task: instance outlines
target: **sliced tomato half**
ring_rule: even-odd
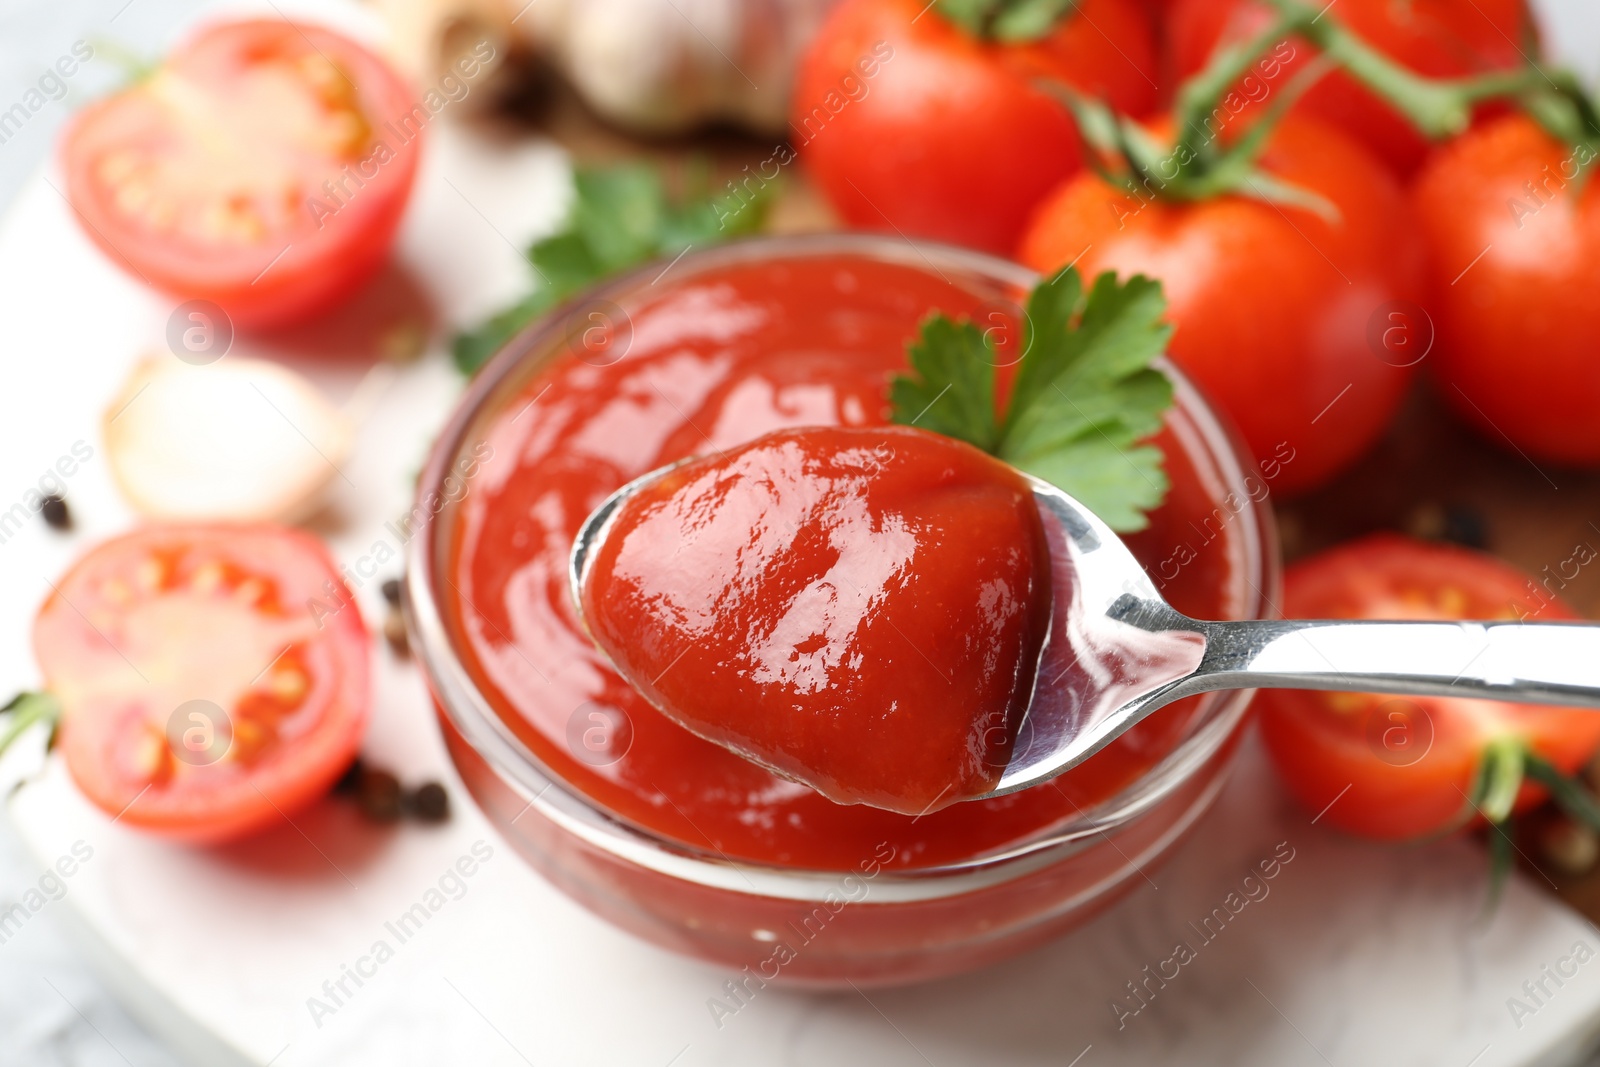
[[[1257,701],[1263,737],[1288,789],[1327,823],[1362,836],[1394,840],[1430,836],[1489,817],[1496,822],[1545,798],[1545,789],[1523,782],[1523,775],[1546,784],[1579,770],[1600,748],[1600,715],[1587,710],[1486,700],[1267,689]],[[1569,621],[1578,618],[1550,586],[1487,554],[1383,533],[1341,546],[1290,567],[1285,578],[1284,614],[1292,618]]]
[[[385,262],[413,182],[429,110],[383,60],[352,40],[321,27],[270,19],[215,24],[175,50],[153,74],[79,112],[61,144],[68,197],[89,236],[130,273],[181,298],[212,300],[240,327],[276,327],[316,314],[352,293]]]
[[[326,793],[355,757],[369,716],[369,636],[356,605],[321,542],[303,532],[275,526],[150,526],[104,543],[89,552],[63,577],[40,609],[33,628],[34,647],[49,690],[60,706],[59,744],[75,781],[89,799],[119,821],[196,842],[229,841],[284,821]]]

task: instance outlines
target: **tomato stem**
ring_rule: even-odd
[[[1491,823],[1488,829],[1487,841],[1490,864],[1490,872],[1488,895],[1485,904],[1485,917],[1493,914],[1497,907],[1514,864],[1513,822],[1509,816],[1504,820]]]
[[[1514,862],[1514,851],[1512,813],[1532,755],[1524,741],[1515,737],[1503,737],[1490,742],[1484,747],[1466,816],[1479,815],[1488,823],[1487,840],[1490,863],[1490,881],[1486,914],[1495,910]]]
[[[1334,221],[1337,210],[1321,196],[1277,179],[1254,165],[1275,125],[1304,91],[1332,67],[1321,60],[1298,73],[1266,113],[1223,153],[1216,150],[1217,133],[1190,119],[1172,146],[1164,146],[1137,122],[1117,115],[1107,105],[1082,95],[1063,83],[1047,80],[1037,82],[1040,88],[1057,96],[1072,113],[1081,137],[1090,146],[1084,163],[1103,179],[1140,200],[1157,197],[1178,201],[1199,201],[1231,193],[1314,211]],[[1106,162],[1104,156],[1122,160],[1124,168]]]
[[[56,726],[59,722],[61,713],[59,701],[50,693],[25,691],[15,697],[0,710],[0,714],[8,714],[9,718],[0,734],[0,755],[4,754],[15,740],[34,726],[42,722],[50,725],[52,744]]]
[[[1527,747],[1521,739],[1508,737],[1492,741],[1485,745],[1470,803],[1487,822],[1497,824],[1508,818],[1514,806],[1523,781],[1528,755]]]
[[[980,40],[995,41],[1006,44],[1020,44],[1042,39],[1050,34],[1061,21],[1076,12],[1079,0],[943,0],[933,6],[943,18]]]
[[[1319,13],[1300,0],[1269,0],[1293,32],[1313,44],[1362,84],[1401,113],[1428,139],[1437,141],[1459,134],[1470,125],[1474,105],[1491,100],[1514,100],[1554,136],[1574,146],[1600,140],[1600,112],[1571,72],[1547,71],[1531,61],[1524,67],[1462,78],[1438,79],[1422,76],[1388,58],[1324,11]]]
[[[1177,92],[1174,115],[1180,138],[1200,155],[1215,156],[1212,147],[1216,139],[1213,130],[1201,138],[1205,125],[1237,82],[1272,48],[1291,34],[1294,24],[1293,18],[1282,17],[1249,41],[1226,49],[1215,57],[1209,65],[1184,83]]]
[[[1558,807],[1575,820],[1595,830],[1600,831],[1600,802],[1575,777],[1565,774],[1544,758],[1529,751],[1524,759],[1527,776],[1545,787]]]
[[[90,42],[96,54],[105,56],[115,67],[120,68],[129,83],[142,81],[150,77],[159,67],[159,62],[138,54],[110,39],[97,37]]]

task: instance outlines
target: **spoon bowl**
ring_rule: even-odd
[[[1216,689],[1290,688],[1473,698],[1600,708],[1600,624],[1491,621],[1288,620],[1204,621],[1185,616],[1167,603],[1122,539],[1086,507],[1052,484],[1026,474],[1049,542],[1055,595],[1049,632],[1041,648],[1032,696],[1022,716],[1008,762],[993,789],[963,800],[985,799],[1029,788],[1078,766],[1161,706]],[[578,605],[591,562],[624,502],[680,466],[682,461],[645,474],[620,488],[595,509],[577,532],[570,557],[569,582]]]

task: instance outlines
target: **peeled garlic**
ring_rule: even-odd
[[[151,518],[235,521],[293,521],[312,513],[348,456],[354,435],[350,421],[305,378],[273,362],[233,357],[205,366],[192,366],[170,356],[154,356],[139,362],[102,419],[105,452],[114,479],[134,509]]]

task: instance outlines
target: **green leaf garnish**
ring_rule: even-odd
[[[890,383],[890,397],[897,421],[962,440],[988,452],[996,452],[1000,434],[995,415],[995,351],[992,344],[971,321],[957,322],[938,314],[924,321],[918,339],[908,346],[909,361],[916,376],[898,375]]]
[[[1034,288],[1024,313],[1021,358],[1003,418],[995,418],[996,366],[1001,361],[991,336],[970,322],[936,314],[925,321],[908,351],[912,373],[894,377],[889,389],[894,421],[961,439],[1069,493],[1118,531],[1132,532],[1147,525],[1146,513],[1159,505],[1168,488],[1159,448],[1142,442],[1159,429],[1173,398],[1172,382],[1152,362],[1164,352],[1172,331],[1162,320],[1167,306],[1159,282],[1139,275],[1120,283],[1113,273],[1103,273],[1086,293],[1077,270],[1070,266]]]
[[[537,275],[535,288],[520,301],[456,337],[451,348],[458,368],[469,376],[524,326],[569,297],[620,271],[659,258],[671,258],[692,247],[703,247],[757,231],[763,227],[777,184],[747,182],[739,192],[712,197],[704,170],[688,175],[684,196],[671,197],[659,171],[649,164],[629,164],[607,168],[578,170],[574,175],[575,197],[563,228],[532,245],[527,256]]]

